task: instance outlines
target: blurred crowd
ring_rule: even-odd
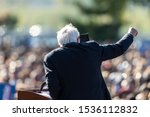
[[[4,45],[0,47],[0,99],[17,99],[17,95],[16,91],[21,90],[26,90],[31,89],[40,88],[41,85],[44,79],[43,59],[45,54],[49,52],[53,48],[44,47],[28,48],[27,46],[23,45],[16,47],[18,48],[13,48],[8,44],[4,44]],[[143,55],[133,46],[124,55],[119,57],[112,60],[104,61],[102,65],[102,72],[109,90],[113,99],[127,99],[134,100],[134,99],[138,100],[142,99],[143,100],[149,100],[150,98],[150,51],[146,51]]]
[[[3,47],[1,47],[0,52],[0,99],[16,99],[17,97],[16,91],[21,90],[36,89],[40,89],[41,83],[43,82],[44,78],[43,59],[44,56],[47,51],[50,51],[50,48],[28,48],[28,47],[24,45],[13,48],[8,44],[3,44]]]
[[[107,84],[107,85],[112,97],[112,99],[139,100],[149,100],[150,98],[150,50],[145,51],[145,53],[141,53],[134,47],[136,46],[132,46],[125,54],[119,57],[112,60],[107,61],[103,62],[102,68],[103,70],[103,75]]]

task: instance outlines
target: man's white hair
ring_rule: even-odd
[[[57,32],[57,40],[59,45],[62,46],[64,45],[62,44],[65,44],[73,42],[77,42],[77,39],[79,36],[80,35],[78,29],[71,24],[69,24],[67,25]]]

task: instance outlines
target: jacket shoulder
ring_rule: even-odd
[[[99,45],[96,41],[92,40],[88,41],[86,43],[92,46],[98,46]]]
[[[53,50],[48,53],[44,56],[44,61],[47,61],[51,59],[49,58],[53,58],[55,54],[62,50],[62,48],[57,48]]]
[[[89,41],[86,42],[86,43],[89,47],[94,49],[99,50],[100,46],[101,47],[99,43],[93,40]]]

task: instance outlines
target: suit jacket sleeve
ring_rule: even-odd
[[[56,72],[55,66],[49,61],[48,60],[46,56],[44,60],[44,63],[45,75],[46,73],[45,77],[47,81],[48,85],[48,90],[49,88],[50,95],[52,98],[53,99],[58,99],[58,98],[60,91],[61,87],[60,89],[60,84],[58,78],[58,76]]]
[[[114,44],[102,45],[100,46],[101,56],[102,61],[110,59],[112,59],[121,55],[127,50],[132,43],[133,41],[133,35],[129,34],[127,34],[123,36],[119,41]]]

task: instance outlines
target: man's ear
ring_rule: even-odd
[[[77,38],[77,43],[80,43],[80,37]]]

